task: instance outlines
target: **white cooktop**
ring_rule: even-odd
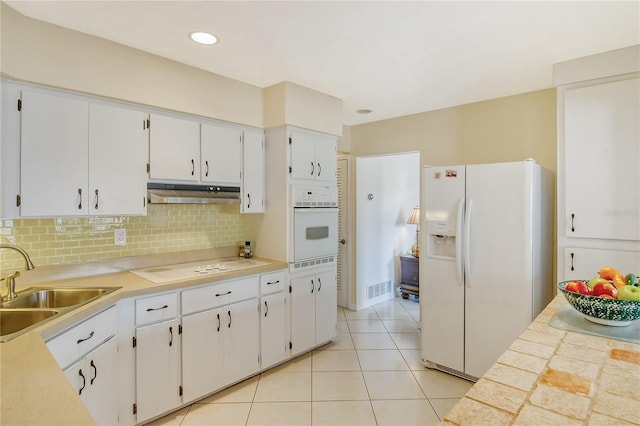
[[[246,269],[267,265],[269,263],[251,259],[237,258],[233,258],[215,259],[211,260],[169,265],[133,270],[130,272],[154,283],[160,284],[180,280],[185,280],[197,278],[208,275],[215,275],[221,273]]]

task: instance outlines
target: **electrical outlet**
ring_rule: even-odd
[[[126,245],[126,229],[115,229],[114,232],[114,245],[119,246],[117,245],[122,246]]]

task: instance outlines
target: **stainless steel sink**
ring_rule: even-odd
[[[63,314],[95,300],[122,287],[62,287],[54,288],[32,287],[18,293],[16,298],[0,303],[0,343],[12,339],[27,331],[34,326],[51,319],[56,315]]]
[[[17,298],[2,303],[0,307],[5,308],[63,308],[77,305],[91,301],[109,292],[109,290],[104,288],[55,288],[51,289],[35,289],[29,292],[19,294]]]
[[[6,336],[23,330],[52,317],[58,314],[59,310],[47,309],[0,309],[0,336]]]

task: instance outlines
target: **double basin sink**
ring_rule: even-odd
[[[68,312],[95,300],[120,288],[121,287],[104,287],[100,288],[90,287],[44,288],[33,287],[19,292],[16,298],[0,303],[0,343],[19,336],[34,327],[62,313]]]

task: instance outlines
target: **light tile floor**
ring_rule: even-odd
[[[405,300],[399,298],[359,311],[338,308],[338,336],[333,342],[173,413],[151,423],[153,425],[219,425],[230,426],[277,425],[312,426],[327,425],[391,425],[395,426],[436,425],[473,384],[462,379],[423,367],[420,360],[419,303],[414,299]]]

